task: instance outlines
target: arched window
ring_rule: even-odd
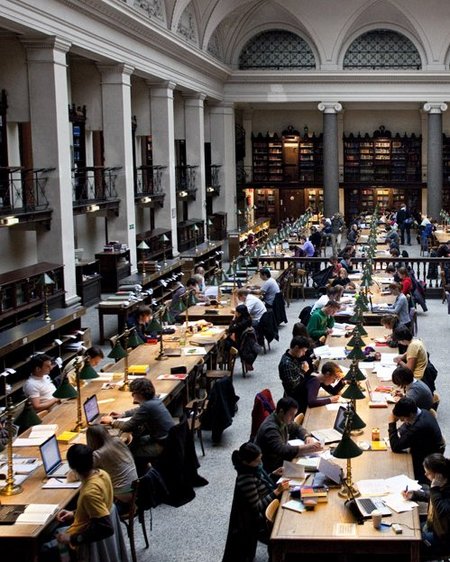
[[[420,54],[410,39],[401,34],[391,30],[382,29],[367,32],[361,35],[352,42],[345,55],[343,63],[343,69],[354,69],[361,70],[365,69],[374,70],[420,70],[422,66]]]
[[[239,69],[245,70],[254,69],[274,70],[283,69],[293,69],[308,70],[316,68],[315,57],[310,47],[307,42],[297,35],[291,32],[283,30],[272,30],[259,33],[249,40],[242,50],[239,57]]]

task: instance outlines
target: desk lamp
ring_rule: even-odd
[[[137,245],[137,250],[140,250],[140,256],[142,260],[145,260],[147,258],[148,252],[148,251],[150,248],[146,242],[144,241],[146,240],[142,240],[138,246]]]
[[[113,358],[117,361],[120,359],[124,359],[124,376],[123,385],[118,389],[122,391],[129,391],[128,370],[128,350],[130,342],[130,337],[135,328],[126,328],[123,333],[117,336],[114,346],[110,353],[108,355],[109,358]],[[123,347],[120,341],[123,337]]]
[[[207,220],[207,237],[208,245],[210,246],[212,245],[211,238],[211,227],[212,227],[214,223],[213,222],[209,217]]]
[[[20,494],[23,490],[22,486],[15,484],[13,468],[13,440],[15,433],[13,419],[14,410],[16,410],[18,406],[22,406],[23,402],[17,405],[13,405],[11,397],[9,395],[7,399],[6,418],[6,427],[8,432],[7,453],[7,474],[5,486],[0,489],[0,495],[9,496]],[[37,422],[29,424],[29,427],[40,424],[41,422],[40,418],[34,413]],[[24,401],[25,403],[25,409],[29,400],[28,399]]]
[[[160,339],[159,344],[160,344],[158,357],[157,355],[156,360],[165,360],[169,358],[164,354],[163,335],[163,328],[162,323],[165,322],[171,323],[172,319],[166,305],[162,305],[154,314],[151,322],[148,327],[148,331],[157,333],[160,332]]]
[[[169,237],[165,234],[163,234],[160,239],[163,245],[163,264],[165,268],[168,265],[166,259],[166,246],[167,242],[171,242],[170,241]]]
[[[343,480],[343,485],[338,493],[342,497],[349,499],[359,495],[361,493],[356,489],[352,479],[351,459],[360,456],[363,452],[350,437],[350,433],[352,426],[352,420],[354,413],[352,409],[348,408],[345,413],[345,424],[342,439],[332,453],[335,458],[347,459],[347,472],[345,477]]]
[[[46,322],[50,322],[51,318],[49,314],[48,301],[48,289],[51,285],[55,285],[55,283],[48,274],[44,273],[39,279],[38,284],[42,287],[44,298],[44,316],[43,320]]]
[[[199,228],[197,224],[195,224],[193,229],[194,231],[194,232],[195,252],[198,253],[198,234],[200,229]]]

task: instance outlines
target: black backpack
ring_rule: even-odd
[[[438,373],[438,372],[436,368],[431,362],[429,359],[429,354],[428,356],[428,363],[421,380],[429,387],[432,393],[434,393],[436,389],[435,383]]]
[[[311,306],[305,306],[301,311],[299,315],[299,318],[302,324],[307,325],[311,316],[311,312],[312,308]]]

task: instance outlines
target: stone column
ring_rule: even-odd
[[[104,143],[105,167],[111,167],[120,166],[115,185],[120,202],[119,216],[112,218],[108,218],[108,235],[111,240],[117,240],[128,245],[130,252],[130,259],[133,273],[136,271],[137,261],[135,219],[134,182],[134,176],[132,150],[131,81],[132,67],[125,64],[112,64],[110,65],[98,65],[101,75],[103,131]]]
[[[442,113],[447,110],[447,105],[442,102],[432,102],[424,104],[423,110],[428,113],[428,138],[427,161],[427,211],[428,217],[438,219],[442,204],[443,169],[442,152]]]
[[[166,166],[162,173],[161,184],[162,189],[165,193],[164,206],[155,213],[155,227],[170,228],[172,232],[172,246],[174,256],[178,254],[176,199],[175,164],[174,106],[173,91],[176,85],[173,81],[162,83],[148,83],[151,87],[151,121],[153,148],[153,161],[154,165]]]
[[[245,131],[245,149],[244,168],[247,175],[245,180],[250,183],[253,179],[252,174],[253,169],[252,166],[252,142],[253,120],[253,110],[245,110],[243,114],[243,127]]]
[[[204,221],[205,225],[205,234],[207,230],[206,226],[206,191],[205,168],[205,156],[204,145],[205,141],[204,126],[204,101],[207,95],[199,93],[197,94],[184,96],[185,122],[186,152],[187,165],[198,166],[195,168],[196,186],[197,188],[195,201],[189,202],[189,219],[200,219]],[[198,240],[199,244],[205,240]]]
[[[220,196],[214,198],[213,207],[213,212],[227,212],[227,230],[233,230],[237,228],[236,181],[235,138],[235,122],[234,107],[232,103],[223,103],[211,106],[211,152],[212,164],[221,164],[219,175],[221,188]]]
[[[35,168],[56,168],[49,176],[45,191],[50,207],[53,211],[50,230],[42,229],[37,230],[37,260],[64,264],[64,281],[67,306],[80,301],[76,294],[76,286],[74,261],[74,234],[71,171],[70,132],[69,126],[67,68],[66,55],[70,47],[69,43],[58,38],[49,39],[22,40],[27,52],[29,98],[32,138],[33,162]]]
[[[324,179],[324,214],[328,217],[339,211],[339,166],[338,149],[339,141],[338,136],[337,115],[342,109],[342,105],[337,102],[322,102],[318,104],[318,109],[323,112],[323,165],[324,169],[323,173]]]

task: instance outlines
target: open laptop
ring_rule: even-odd
[[[356,498],[355,501],[363,518],[367,519],[371,517],[372,511],[377,510],[381,513],[383,517],[392,515],[392,512],[390,510],[380,498],[373,497],[371,498]]]
[[[345,419],[346,406],[340,406],[338,411],[336,417],[333,428],[312,430],[311,434],[314,438],[327,444],[340,441],[342,437],[344,429],[345,423]]]
[[[70,469],[70,468],[67,462],[63,462],[61,456],[58,443],[55,435],[51,435],[45,442],[40,445],[40,452],[44,467],[47,477],[65,478]]]
[[[313,486],[339,487],[342,485],[343,473],[342,468],[338,465],[321,457],[319,461],[318,468],[318,472],[314,475],[313,482]]]
[[[100,413],[97,398],[95,394],[94,395],[86,399],[83,404],[83,407],[86,419],[88,425],[97,424],[101,423],[101,418],[108,414]]]

